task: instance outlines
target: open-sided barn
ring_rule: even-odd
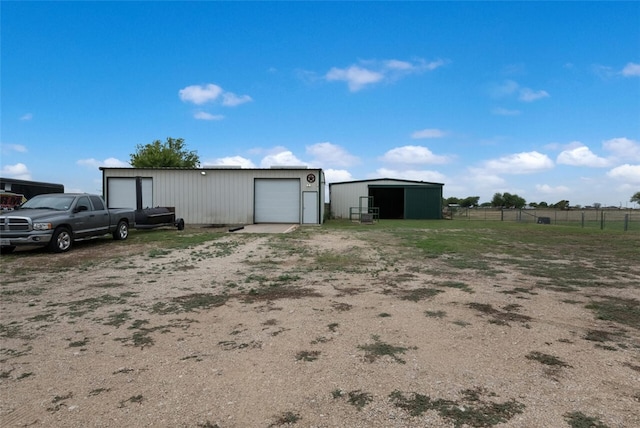
[[[131,208],[138,209],[161,206],[166,207],[175,207],[176,216],[184,219],[186,224],[211,225],[234,225],[262,223],[322,224],[324,217],[324,174],[322,169],[299,167],[275,167],[267,169],[220,168],[119,168],[102,167],[104,196],[109,207]]]
[[[331,213],[334,218],[359,219],[362,213],[372,214],[374,218],[387,219],[442,219],[442,197],[444,184],[384,178],[378,179],[331,183],[329,187],[331,206]]]

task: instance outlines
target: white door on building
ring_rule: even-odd
[[[255,203],[254,210],[254,223],[300,223],[300,179],[255,179],[254,196]]]
[[[318,192],[303,192],[303,224],[318,224]]]

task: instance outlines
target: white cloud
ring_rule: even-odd
[[[640,76],[640,64],[629,62],[622,70],[622,75],[626,77],[639,76]]]
[[[557,163],[574,166],[599,167],[606,167],[610,165],[610,160],[597,156],[586,146],[580,146],[574,148],[562,151],[557,158]]]
[[[200,120],[212,121],[216,121],[224,119],[224,115],[214,115],[203,111],[199,111],[195,113],[194,114],[194,118]]]
[[[231,157],[226,157],[214,159],[213,161],[208,161],[202,164],[205,166],[239,166],[242,168],[256,168],[255,164],[249,159],[239,156],[233,156]]]
[[[18,163],[14,165],[5,165],[1,168],[0,173],[3,176],[10,178],[25,180],[31,180],[31,174],[26,165],[22,163]]]
[[[22,121],[29,121],[33,119],[33,114],[31,113],[27,113],[20,117],[21,122]]]
[[[268,155],[263,158],[260,163],[261,168],[269,168],[273,166],[302,166],[306,163],[297,158],[291,151],[284,149],[279,149],[280,151]]]
[[[329,81],[346,81],[351,92],[356,92],[363,88],[367,85],[381,81],[385,76],[381,73],[369,70],[353,65],[345,69],[333,68],[326,74],[326,79]]]
[[[561,186],[552,186],[545,184],[541,185],[539,184],[535,186],[535,187],[538,192],[545,195],[562,195],[567,194],[570,190],[568,187],[560,185]]]
[[[614,168],[607,173],[607,176],[619,180],[627,181],[627,182],[635,184],[640,184],[640,165],[635,165],[625,164]]]
[[[491,110],[491,113],[495,115],[506,116],[513,116],[520,115],[521,111],[517,110],[502,108],[495,108]]]
[[[439,129],[432,128],[428,128],[422,130],[416,131],[411,134],[411,138],[414,139],[440,138],[441,138],[447,135],[447,133]]]
[[[129,163],[121,161],[115,158],[108,158],[102,161],[92,158],[87,159],[81,159],[77,161],[77,165],[85,166],[90,168],[109,167],[117,168],[122,167],[130,167]]]
[[[314,157],[314,162],[322,165],[337,166],[343,166],[341,167],[351,166],[359,163],[359,159],[357,157],[350,154],[342,147],[328,142],[322,142],[306,147],[306,152]]]
[[[421,146],[414,146],[410,145],[392,149],[386,152],[381,159],[382,161],[397,164],[444,164],[451,160],[447,157],[433,154],[428,148]]]
[[[487,161],[484,163],[483,168],[488,174],[526,174],[539,172],[553,168],[554,164],[552,160],[546,155],[534,151],[532,152],[526,152],[518,153]]]
[[[546,98],[550,96],[547,91],[541,90],[535,91],[529,88],[521,88],[519,95],[519,100],[526,102],[531,102],[539,99]]]
[[[603,142],[603,147],[607,150],[613,152],[614,155],[619,158],[626,161],[635,160],[640,160],[640,142],[638,142],[624,137],[622,138],[614,138]]]
[[[28,149],[24,146],[19,144],[15,144],[1,143],[0,146],[0,151],[4,154],[8,154],[14,152],[22,153],[26,153]]]
[[[220,86],[213,84],[207,84],[205,85],[191,85],[179,90],[179,96],[182,101],[189,102],[200,105],[214,100],[224,92]]]
[[[512,80],[507,80],[501,84],[493,86],[490,90],[491,96],[497,98],[509,97],[512,96],[517,95],[519,100],[525,102],[530,102],[549,97],[551,96],[546,90],[534,90],[530,88],[523,87],[518,83]]]
[[[446,181],[446,176],[436,171],[424,170],[396,170],[385,168],[381,168],[376,171],[375,175],[371,175],[370,178],[389,178],[428,182],[443,183]]]
[[[222,104],[225,106],[235,106],[243,104],[249,102],[253,101],[250,96],[246,95],[239,96],[231,92],[227,92],[223,93],[223,99]]]
[[[392,59],[380,61],[362,61],[358,64],[353,64],[345,68],[332,67],[324,76],[327,81],[342,81],[346,82],[351,92],[356,92],[362,89],[366,86],[384,81],[389,82],[397,80],[404,76],[434,70],[447,63],[441,59],[429,62],[422,59],[418,59],[413,62]]]
[[[325,179],[327,183],[331,183],[349,181],[353,180],[351,173],[346,170],[327,169],[324,171],[325,175]]]

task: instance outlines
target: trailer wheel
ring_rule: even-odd
[[[54,232],[51,241],[49,242],[48,249],[53,252],[60,253],[69,251],[72,245],[73,240],[71,232],[68,228],[64,227],[58,227]]]
[[[121,220],[118,224],[116,229],[113,233],[113,239],[116,240],[125,240],[128,236],[128,224],[125,220]]]
[[[185,226],[185,223],[183,219],[182,218],[178,218],[176,222],[176,226],[178,230],[184,230]]]

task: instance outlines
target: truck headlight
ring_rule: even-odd
[[[33,225],[33,229],[36,230],[49,230],[52,228],[52,224],[50,223],[34,223]]]

